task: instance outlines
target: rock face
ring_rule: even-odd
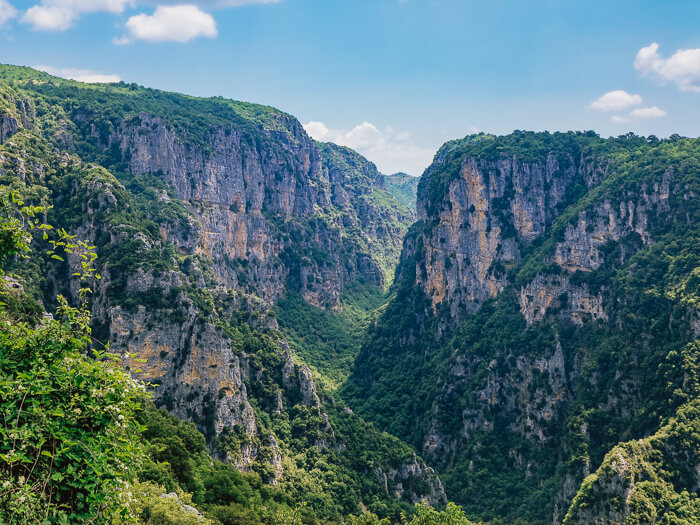
[[[4,114],[0,114],[0,144],[2,143],[14,134],[18,129],[18,123],[17,119],[6,113]]]
[[[132,174],[159,174],[174,190],[175,197],[185,203],[196,218],[198,238],[181,242],[179,233],[165,231],[166,240],[173,240],[181,250],[206,256],[213,262],[216,281],[228,288],[238,289],[242,272],[254,293],[270,304],[286,291],[288,278],[294,279],[305,299],[320,307],[336,307],[344,285],[360,277],[382,286],[386,254],[372,249],[381,245],[390,258],[397,259],[401,229],[385,219],[393,219],[401,226],[411,217],[385,209],[364,198],[376,191],[383,191],[383,180],[373,165],[350,150],[329,145],[318,147],[306,134],[297,120],[281,113],[274,115],[276,131],[267,136],[233,125],[212,128],[206,144],[201,145],[180,136],[162,118],[142,112],[138,117],[122,122],[104,147],[118,149]],[[373,242],[367,244],[342,235],[342,231],[354,228]],[[317,250],[327,259],[322,263],[303,253]],[[246,261],[247,270],[233,267],[231,261]]]
[[[444,145],[422,178],[418,192],[418,220],[406,238],[397,277],[396,294],[357,360],[355,371],[345,389],[352,410],[416,445],[423,457],[442,474],[448,497],[462,504],[481,518],[560,523],[583,478],[599,466],[604,454],[619,441],[641,434],[635,422],[644,420],[647,428],[658,428],[659,418],[646,418],[644,405],[668,416],[668,392],[659,395],[656,372],[643,363],[664,363],[670,348],[679,348],[694,338],[695,300],[680,291],[693,271],[688,265],[675,276],[670,253],[687,246],[689,261],[697,257],[695,204],[700,180],[693,174],[700,162],[696,153],[686,153],[694,160],[680,161],[672,151],[676,147],[695,152],[697,141],[657,143],[631,136],[607,142],[591,134],[538,134],[519,132],[507,137],[475,136]],[[511,502],[507,509],[491,507],[486,493]],[[635,147],[644,152],[649,164],[635,162]],[[393,420],[382,416],[391,406]]]
[[[391,469],[388,473],[384,473],[382,469],[378,467],[375,469],[374,473],[388,492],[391,483],[395,496],[400,499],[404,498],[408,495],[412,503],[421,503],[426,502],[432,506],[439,506],[447,504],[447,500],[443,486],[439,478],[434,475],[434,471],[420,460],[414,454],[413,459],[402,464],[397,468]],[[416,479],[424,479],[429,485],[428,496],[413,492],[407,494],[406,486],[410,486]]]
[[[423,232],[424,251],[418,263],[419,283],[431,301],[434,310],[443,303],[449,307],[452,319],[458,322],[465,314],[473,313],[486,300],[499,294],[507,284],[503,264],[521,259],[523,250],[535,239],[543,235],[555,217],[569,185],[577,173],[585,169],[585,165],[578,167],[570,155],[559,160],[553,153],[536,162],[524,162],[515,156],[504,154],[496,161],[472,157],[465,160],[460,166],[458,176],[451,179],[444,192],[435,194],[426,190],[433,184],[431,179],[444,168],[446,160],[444,151],[425,174],[418,200],[418,218],[428,225]]]
[[[583,325],[586,321],[600,320],[607,321],[608,317],[603,308],[603,301],[601,293],[593,294],[585,283],[580,286],[572,285],[569,279],[558,275],[554,276],[537,275],[533,280],[520,290],[518,296],[520,311],[528,324],[543,320],[548,311],[555,308],[559,309],[561,314],[577,325]]]
[[[342,229],[351,232],[361,232],[356,250],[358,261],[358,268],[362,274],[370,276],[370,282],[383,282],[393,271],[398,262],[404,236],[409,226],[415,219],[414,213],[408,207],[403,207],[388,188],[385,177],[378,171],[375,165],[349,148],[329,143],[317,143],[320,151],[324,172],[331,185],[331,202],[342,214]],[[376,270],[381,270],[384,276],[376,275]],[[379,261],[379,269],[374,262]]]
[[[670,211],[668,202],[670,189],[674,176],[673,169],[668,169],[659,180],[643,184],[638,190],[619,196],[614,205],[609,199],[597,204],[592,209],[580,212],[575,224],[569,224],[565,231],[563,240],[556,245],[555,263],[568,272],[584,271],[588,272],[598,269],[604,261],[604,255],[600,252],[607,243],[619,241],[623,237],[636,233],[644,244],[652,243],[649,231],[649,221]],[[621,254],[623,260],[626,254]]]

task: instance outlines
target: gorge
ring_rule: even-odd
[[[161,447],[138,477],[187,494],[205,518],[224,523],[274,523],[270,509],[280,503],[298,511],[303,523],[408,523],[415,502],[441,509],[453,501],[473,520],[488,523],[693,523],[700,519],[700,385],[698,357],[700,330],[700,140],[674,136],[663,140],[629,134],[605,140],[594,132],[475,134],[445,143],[419,181],[405,174],[382,175],[371,162],[347,147],[313,141],[296,118],[273,108],[219,98],[197,98],[123,83],[83,84],[21,67],[0,65],[0,185],[47,209],[45,219],[95,246],[99,276],[89,302],[92,338],[115,354],[134,378],[147,384],[153,400],[143,411],[144,438]],[[79,304],[79,255],[66,253],[63,261],[48,256],[40,235],[34,235],[29,261],[11,256],[6,268],[21,289],[21,305],[12,315],[34,324],[57,308],[57,294]],[[244,476],[247,498],[216,496],[215,462],[228,477]],[[177,446],[165,438],[180,435]]]

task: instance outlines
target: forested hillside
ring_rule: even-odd
[[[342,395],[357,413],[417,447],[441,475],[448,496],[479,519],[549,523],[566,518],[568,523],[690,523],[698,520],[698,449],[695,437],[698,369],[700,238],[700,140],[675,137],[663,141],[631,135],[605,140],[592,133],[515,133],[505,137],[477,135],[445,144],[421,180],[418,198],[418,221],[407,235],[392,298],[361,351]]]
[[[392,175],[385,175],[385,179],[388,191],[403,205],[415,211],[416,207],[417,189],[420,178],[403,173],[396,173]]]

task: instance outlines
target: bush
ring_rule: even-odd
[[[141,426],[134,416],[145,400],[144,387],[122,370],[114,355],[93,351],[90,358],[90,318],[85,301],[81,309],[71,308],[59,295],[59,320],[47,320],[37,326],[16,317],[0,303],[0,422],[0,523],[104,523],[129,514],[122,496],[124,486],[132,479],[133,469],[143,458],[143,446],[140,439]],[[31,240],[23,228],[51,229],[33,219],[43,209],[26,207],[16,195],[0,195],[0,264],[9,256],[26,254]],[[64,231],[59,231],[58,241],[50,241],[54,248],[75,249],[85,261],[79,280],[95,275],[90,265],[96,255],[83,243],[74,243]],[[5,287],[8,281],[4,272],[0,267],[0,287]],[[87,291],[81,289],[81,296],[85,299]]]
[[[12,523],[38,523],[46,519],[75,523],[96,518],[105,519],[123,510],[119,496],[123,486],[130,478],[130,468],[139,462],[143,450],[139,437],[140,426],[133,418],[145,395],[142,386],[131,378],[106,354],[95,354],[91,360],[87,355],[88,335],[75,333],[71,326],[54,320],[35,329],[23,323],[13,324],[5,320],[0,327],[0,419],[5,422],[0,431],[0,476],[4,481],[0,490],[0,520]]]
[[[211,525],[215,523],[202,516],[190,506],[191,500],[190,496],[181,492],[176,493],[177,498],[165,494],[166,489],[162,486],[151,483],[138,483],[132,487],[130,492],[131,498],[129,505],[130,512],[145,525]]]

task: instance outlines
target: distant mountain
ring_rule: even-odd
[[[396,199],[400,203],[404,206],[414,211],[416,210],[417,189],[420,178],[412,176],[401,172],[390,175],[384,175],[385,183],[388,190]]]

